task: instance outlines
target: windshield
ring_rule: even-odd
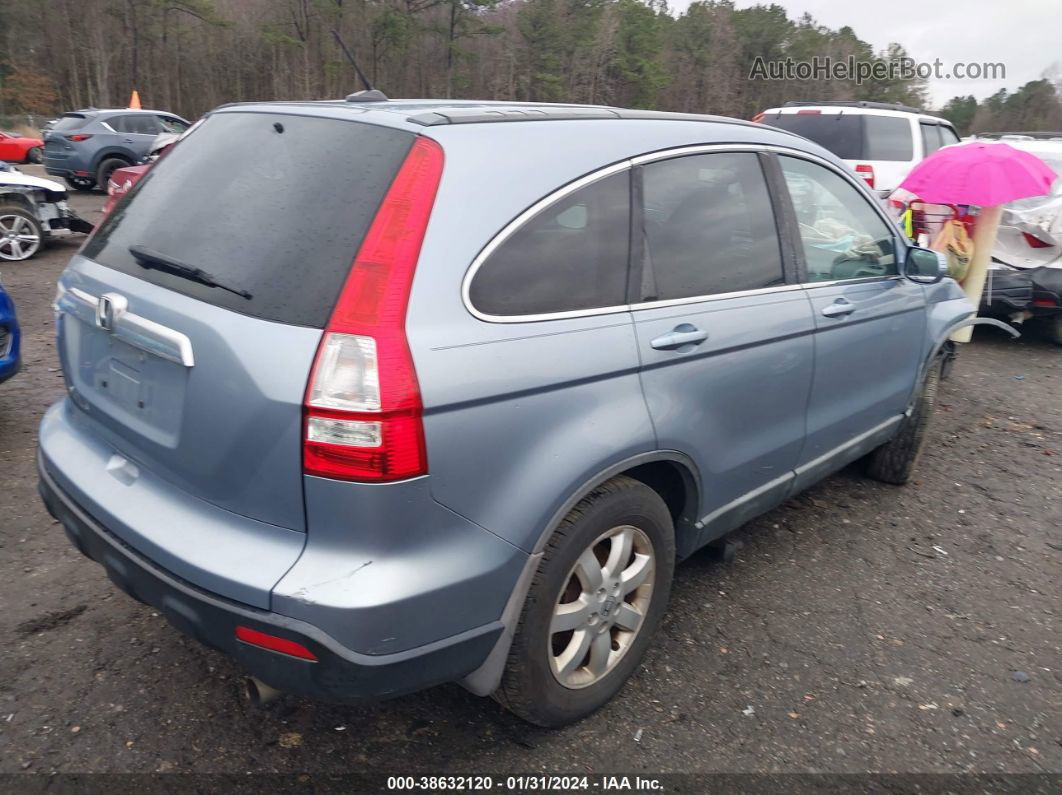
[[[249,111],[215,113],[157,162],[115,208],[83,250],[85,255],[104,265],[213,304],[245,314],[296,325],[323,327],[367,228],[414,138],[413,134],[354,121]],[[219,283],[251,295],[250,299],[157,269],[145,269],[130,252],[130,247],[153,251],[168,259],[207,272]]]

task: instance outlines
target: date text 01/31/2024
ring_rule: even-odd
[[[575,791],[584,790],[619,791],[663,791],[661,780],[650,777],[615,775],[593,776],[512,775],[506,776],[478,775],[450,775],[446,776],[390,776],[387,780],[386,789],[396,791],[489,791],[495,789],[506,791]]]

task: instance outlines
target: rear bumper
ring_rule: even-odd
[[[134,598],[157,609],[176,629],[236,659],[251,674],[275,688],[327,701],[352,702],[385,698],[460,679],[478,667],[488,655],[503,629],[497,621],[439,641],[395,654],[369,655],[348,650],[326,633],[307,622],[229,601],[192,585],[148,561],[95,521],[62,490],[38,455],[39,492],[49,512],[61,523],[69,538],[83,554],[102,565],[113,582]],[[235,627],[243,626],[293,641],[306,647],[319,659],[315,662],[261,649],[236,640]]]

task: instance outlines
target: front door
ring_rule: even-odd
[[[808,485],[890,435],[908,406],[918,371],[924,341],[925,309],[924,288],[900,276],[897,251],[902,252],[898,231],[849,178],[831,167],[796,156],[782,156],[778,158],[796,217],[803,257],[800,274],[814,316],[815,376],[808,405],[807,440],[798,465],[798,488]]]
[[[748,151],[718,151],[650,161],[638,167],[641,240],[643,271],[633,310],[641,364],[642,385],[660,448],[684,451],[696,462],[702,480],[701,543],[708,541],[785,499],[804,439],[804,415],[812,378],[814,321],[804,291],[787,276],[774,212],[761,165],[763,155]]]

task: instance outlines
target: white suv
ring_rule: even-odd
[[[770,109],[755,116],[753,120],[799,134],[816,142],[843,159],[869,186],[884,197],[898,187],[915,164],[941,147],[959,142],[959,137],[950,122],[917,109],[901,105],[862,101],[854,102],[788,102],[783,107]]]

